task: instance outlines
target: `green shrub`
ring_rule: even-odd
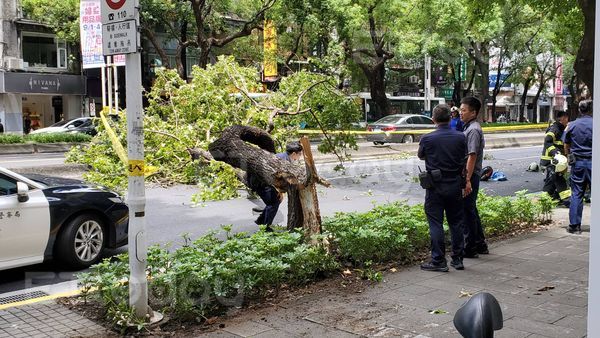
[[[37,134],[29,135],[25,136],[25,140],[38,143],[56,143],[60,142],[75,143],[80,143],[89,142],[92,138],[92,136],[86,134],[80,133],[43,133],[41,134]]]
[[[329,252],[320,246],[311,246],[303,242],[303,236],[298,232],[267,233],[262,231],[249,235],[242,233],[231,235],[231,226],[223,226],[228,239],[222,241],[213,233],[203,236],[192,242],[184,235],[185,245],[174,251],[158,246],[151,247],[148,252],[149,301],[151,307],[182,321],[201,321],[205,318],[220,314],[228,307],[241,306],[249,300],[260,298],[284,285],[301,285],[312,281],[351,262],[360,277],[374,281],[381,281],[383,275],[375,269],[378,264],[394,260],[402,262],[410,261],[415,255],[428,249],[429,241],[429,231],[423,205],[410,206],[402,201],[378,206],[367,212],[338,213],[323,220],[323,238],[330,242]],[[528,195],[523,191],[517,193],[515,197],[491,197],[481,193],[478,203],[482,223],[488,236],[492,237],[512,231],[516,228],[529,226],[534,223],[549,220],[554,203],[548,194]],[[128,305],[128,291],[126,283],[129,275],[128,254],[121,254],[111,261],[106,260],[92,267],[90,272],[78,275],[84,291],[97,290],[90,294],[107,308],[107,320],[123,330],[127,323],[136,323],[140,327]]]
[[[11,134],[0,134],[0,144],[13,144],[24,143],[24,140],[22,136],[21,135]]]
[[[242,233],[231,236],[228,232],[228,241],[219,240],[214,233],[203,236],[179,249],[171,252],[165,248],[155,246],[150,248],[148,254],[149,296],[150,306],[181,320],[194,321],[221,313],[223,309],[232,306],[240,306],[250,299],[265,296],[268,291],[279,288],[282,284],[293,285],[300,285],[311,281],[323,274],[337,269],[339,264],[322,248],[302,243],[303,237],[299,232],[268,233],[260,231],[250,236]],[[120,317],[133,313],[125,310],[128,303],[128,292],[126,283],[129,273],[127,254],[122,254],[112,261],[107,259],[91,268],[90,272],[78,275],[85,291],[89,291],[94,286],[97,290],[91,294],[112,312],[107,312],[110,321],[117,327],[122,327],[128,320]]]

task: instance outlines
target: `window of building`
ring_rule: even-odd
[[[37,35],[24,33],[22,39],[23,60],[28,63],[29,67],[36,68],[67,68],[67,52],[66,43],[64,40],[60,40],[50,35]]]

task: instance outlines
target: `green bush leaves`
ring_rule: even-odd
[[[25,136],[13,134],[0,134],[0,144],[7,144],[30,143],[58,143],[62,142],[67,143],[81,143],[88,142],[93,138],[89,135],[80,133],[45,133],[41,134],[25,135]]]
[[[429,247],[429,230],[422,204],[411,206],[402,201],[378,206],[365,213],[338,213],[323,221],[324,237],[330,245],[329,249],[304,243],[302,234],[298,232],[285,232],[267,233],[262,230],[250,235],[243,233],[231,234],[232,226],[223,226],[227,240],[221,240],[214,231],[193,241],[184,235],[184,246],[173,251],[163,247],[154,246],[149,249],[147,273],[148,277],[150,306],[183,321],[199,321],[220,314],[229,307],[241,307],[250,300],[263,298],[285,285],[304,285],[344,266],[353,266],[362,278],[377,281],[383,280],[382,274],[374,269],[377,264],[391,261],[408,262]],[[528,195],[523,191],[512,197],[491,197],[481,193],[479,200],[479,211],[487,236],[495,236],[548,220],[554,203],[547,194]],[[90,272],[78,275],[84,291],[96,290],[90,294],[106,307],[108,319],[117,327],[124,328],[126,323],[137,323],[128,304],[127,282],[129,273],[127,253],[110,260],[106,260],[92,267]]]

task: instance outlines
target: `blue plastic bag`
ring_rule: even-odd
[[[491,179],[493,181],[506,181],[507,179],[506,175],[502,172],[501,171],[497,171],[492,174]]]

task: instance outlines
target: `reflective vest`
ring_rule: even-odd
[[[564,131],[564,126],[558,122],[554,122],[547,130],[545,136],[543,149],[540,164],[542,166],[549,166],[554,156],[557,152],[563,154],[564,154],[564,144],[562,141],[562,135]]]

